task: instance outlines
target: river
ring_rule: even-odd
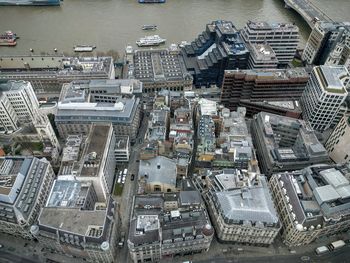
[[[141,26],[145,24],[157,24],[159,29],[155,32],[167,40],[167,46],[171,43],[179,43],[183,40],[190,41],[205,29],[205,24],[213,20],[220,19],[231,20],[238,29],[242,28],[247,20],[263,20],[273,22],[294,22],[300,29],[300,47],[304,46],[310,30],[305,21],[295,12],[284,8],[284,0],[169,0],[164,4],[140,4],[135,0],[64,0],[60,7],[0,7],[0,32],[7,30],[12,30],[20,36],[16,47],[0,47],[0,55],[14,54],[19,55],[30,54],[29,49],[34,48],[34,54],[53,53],[54,48],[58,48],[58,53],[72,53],[72,49],[75,44],[89,44],[98,46],[95,52],[106,52],[111,49],[122,53],[127,44],[135,45],[135,41],[142,36],[156,33],[142,31]],[[335,20],[350,20],[350,0],[312,0],[316,4]]]

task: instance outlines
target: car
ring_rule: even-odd
[[[136,162],[140,162],[139,158],[138,160],[137,158]]]
[[[117,183],[121,183],[121,178],[120,176],[117,180]]]
[[[132,174],[130,180],[133,181],[135,176],[136,175]]]
[[[122,179],[122,184],[126,183],[125,182],[125,178]]]
[[[4,247],[1,243],[0,246],[0,248],[3,248]]]

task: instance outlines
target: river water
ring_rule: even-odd
[[[285,9],[283,0],[169,0],[164,4],[140,4],[135,0],[65,0],[60,7],[0,7],[0,32],[11,30],[17,33],[20,37],[16,47],[0,47],[0,55],[15,54],[19,55],[30,54],[29,49],[34,48],[34,54],[53,53],[53,49],[57,48],[59,53],[72,53],[72,49],[75,44],[89,44],[98,46],[95,52],[105,52],[112,50],[123,52],[127,44],[135,45],[135,41],[144,35],[157,34],[167,39],[167,46],[171,43],[179,43],[183,40],[191,41],[201,32],[205,29],[205,24],[213,20],[219,19],[232,20],[238,29],[242,28],[247,20],[263,20],[273,22],[295,22],[300,29],[301,38],[300,46],[305,45],[310,29],[300,16],[291,10]],[[350,0],[312,0],[316,4],[336,21],[350,20]],[[155,32],[146,32],[141,30],[141,26],[145,24],[157,24],[159,29]]]

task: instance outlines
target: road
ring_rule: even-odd
[[[14,254],[7,252],[3,250],[1,250],[0,253],[0,263],[36,263],[39,261],[37,260],[31,260],[26,257],[20,256],[18,254]]]
[[[128,234],[130,219],[132,211],[132,207],[133,197],[136,193],[137,187],[137,181],[138,169],[139,169],[137,160],[139,157],[139,152],[141,148],[148,125],[148,117],[144,116],[141,121],[140,127],[136,141],[132,148],[129,160],[128,169],[128,174],[124,186],[122,196],[115,199],[119,202],[120,206],[121,230],[126,233],[126,240],[128,239]],[[126,242],[123,248],[117,250],[117,262],[131,262],[128,252],[127,244]],[[130,180],[132,174],[136,175],[134,181]]]

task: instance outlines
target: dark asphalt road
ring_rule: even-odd
[[[3,263],[38,263],[38,261],[34,261],[30,260],[27,258],[22,257],[14,254],[9,253],[3,250],[1,250],[0,253],[0,262]]]
[[[230,256],[219,258],[197,261],[193,261],[193,263],[259,263],[263,262],[274,263],[330,263],[350,263],[350,249],[347,247],[337,251],[332,252],[319,256],[312,254],[305,254],[305,256],[297,255],[279,255],[268,257],[240,257],[238,258],[234,256]]]

